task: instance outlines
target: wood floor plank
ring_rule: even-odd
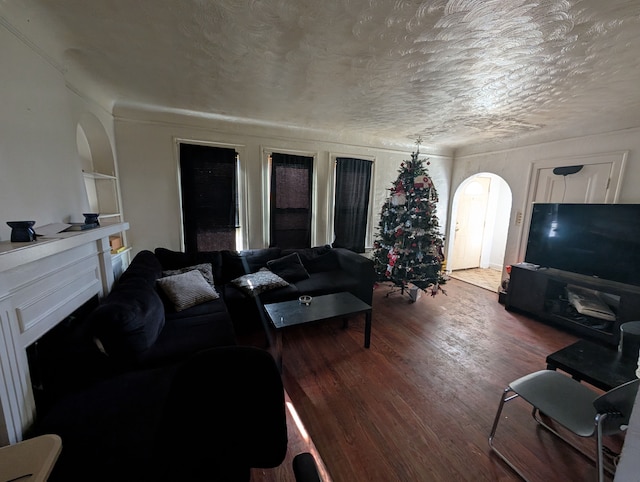
[[[283,352],[283,382],[333,481],[515,481],[519,478],[489,451],[487,440],[502,390],[511,381],[523,375],[546,367],[545,356],[575,341],[577,336],[522,315],[509,312],[497,302],[497,294],[458,280],[451,280],[445,285],[448,295],[423,296],[414,304],[400,294],[386,295],[389,289],[382,284],[374,292],[371,349],[363,348],[364,316],[355,317],[344,330],[340,319],[285,330]],[[508,403],[495,440],[522,467],[532,481],[581,481],[594,479],[595,468],[580,455],[534,424],[527,403],[518,400]],[[272,479],[264,472],[252,480],[294,480],[282,474]],[[610,440],[613,447],[619,447],[622,438]],[[588,440],[585,446],[593,447],[593,440]]]

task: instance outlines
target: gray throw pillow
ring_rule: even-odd
[[[266,291],[281,287],[289,286],[289,283],[276,274],[265,268],[263,268],[257,272],[241,276],[231,281],[232,283],[249,296],[255,297]]]
[[[184,273],[157,279],[157,283],[165,294],[173,304],[176,311],[181,311],[196,305],[219,298],[218,294],[212,286],[207,282],[202,274],[199,270],[191,270]]]
[[[178,269],[172,270],[166,270],[162,272],[162,276],[165,277],[171,276],[188,272],[189,271],[197,270],[201,272],[206,281],[213,287],[214,285],[214,279],[212,269],[212,265],[209,263],[203,263]]]

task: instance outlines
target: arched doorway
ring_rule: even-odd
[[[449,234],[447,269],[450,276],[497,292],[501,282],[513,194],[507,183],[501,177],[491,173],[479,173],[467,179],[460,184],[453,197],[452,214],[452,221]]]

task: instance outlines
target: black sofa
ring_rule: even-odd
[[[158,284],[163,277],[163,268],[156,256],[151,251],[143,250],[136,255],[100,306],[92,312],[87,321],[93,337],[105,354],[121,368],[149,368],[177,362],[203,349],[237,344],[229,312],[221,296],[216,299],[204,298],[191,299],[189,303],[178,311]]]
[[[131,371],[173,365],[204,349],[236,345],[236,338],[231,319],[222,297],[202,302],[178,312],[156,284],[163,275],[163,269],[156,256],[150,251],[145,250],[138,253],[114,285],[110,293],[96,306],[63,322],[39,342],[37,357],[38,375],[42,391],[35,394],[40,397],[38,412],[70,392],[82,390],[95,383]]]
[[[291,250],[271,248],[236,251],[222,251],[187,253],[161,248],[139,251],[114,285],[111,291],[92,311],[69,326],[64,323],[56,330],[63,333],[55,339],[48,361],[42,362],[43,382],[54,398],[69,391],[81,389],[94,383],[128,371],[160,367],[177,363],[204,349],[237,344],[236,333],[263,329],[265,320],[262,304],[296,299],[302,294],[315,296],[343,291],[349,291],[367,303],[371,303],[375,275],[372,261],[348,250],[328,246]],[[285,286],[251,291],[239,285],[237,280],[257,273],[269,267],[268,274],[278,273]],[[166,286],[177,278],[183,281],[176,286]],[[175,299],[188,292],[187,302]],[[46,343],[41,343],[41,351],[46,352]]]
[[[368,304],[372,303],[373,289],[375,278],[373,263],[370,259],[343,248],[336,248],[326,245],[311,248],[293,249],[268,248],[239,251],[220,251],[189,253],[174,251],[164,248],[156,248],[155,252],[164,270],[174,270],[201,263],[211,263],[216,288],[222,296],[233,321],[235,332],[242,333],[261,328],[263,321],[263,304],[297,299],[301,295],[317,296],[345,291],[350,292]],[[254,274],[265,268],[279,275],[287,282],[286,286],[277,287],[252,293],[238,286],[234,281],[245,275]]]

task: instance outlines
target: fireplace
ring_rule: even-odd
[[[99,304],[99,296],[95,295],[80,307],[26,348],[29,370],[37,417],[42,417],[63,397],[76,390],[81,385],[89,382],[101,374],[94,373],[95,366],[77,362],[86,358],[86,339],[82,338],[83,328],[89,315]],[[113,274],[118,274],[115,266]]]
[[[111,289],[114,278],[108,237],[129,228],[127,223],[119,223],[90,230],[70,233],[60,233],[54,238],[42,239],[28,243],[0,242],[0,446],[19,442],[34,420],[36,411],[28,361],[27,348],[72,313],[95,296],[101,297]]]

